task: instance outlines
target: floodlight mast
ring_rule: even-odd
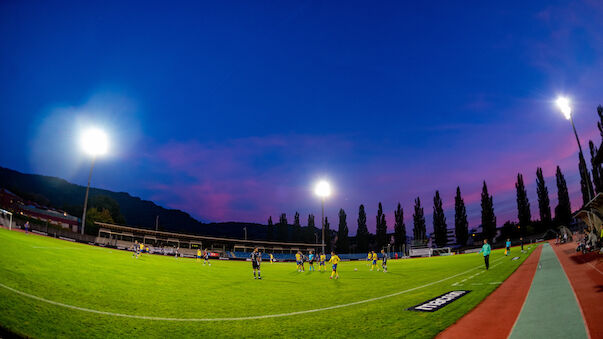
[[[106,153],[108,148],[108,143],[106,134],[102,131],[98,129],[89,129],[82,134],[82,139],[81,141],[83,150],[87,153],[92,156],[91,166],[88,179],[83,210],[81,230],[81,234],[83,235],[85,231],[85,223],[86,219],[87,205],[92,174],[95,163],[97,156],[102,155]]]
[[[566,97],[561,96],[557,98],[556,103],[557,106],[563,114],[566,119],[570,121],[574,133],[579,149],[579,153],[580,157],[584,157],[582,149],[580,140],[575,127],[570,100]],[[591,185],[587,185],[588,194],[589,196],[589,200],[593,200],[593,193],[591,190]]]
[[[324,210],[325,202],[326,198],[330,195],[331,189],[329,183],[323,180],[318,183],[315,188],[315,194],[321,198],[321,224],[322,228],[321,247],[321,252],[326,255],[325,250],[325,221]]]

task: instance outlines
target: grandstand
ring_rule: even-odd
[[[320,251],[320,244],[277,242],[254,240],[247,240],[194,235],[160,231],[148,229],[117,225],[99,222],[95,222],[99,227],[98,235],[95,239],[95,243],[102,246],[110,246],[122,249],[128,249],[132,247],[135,241],[146,244],[152,253],[169,254],[174,254],[176,248],[181,255],[191,257],[196,255],[197,249],[207,249],[211,251],[213,257],[219,257],[237,259],[248,258],[251,251],[257,246],[267,259],[267,253],[273,253],[277,260],[292,260],[297,251],[307,252],[311,250]]]

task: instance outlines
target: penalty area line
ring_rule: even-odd
[[[383,296],[367,299],[349,303],[314,309],[277,314],[272,314],[256,316],[217,318],[181,318],[163,317],[135,315],[102,311],[76,306],[62,303],[50,300],[21,291],[0,283],[0,287],[4,288],[12,292],[25,297],[57,306],[79,311],[103,315],[135,319],[159,321],[190,322],[206,322],[229,321],[252,320],[285,317],[319,312],[341,308],[362,304],[393,297],[410,292],[434,285],[465,274],[481,267],[481,265],[463,272],[432,282],[412,288]]]

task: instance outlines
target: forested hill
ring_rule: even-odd
[[[116,192],[90,187],[90,202],[94,197],[105,196],[116,201],[127,225],[144,228],[154,228],[157,215],[159,218],[160,230],[184,233],[239,238],[243,238],[244,234],[243,227],[247,227],[248,239],[264,239],[266,235],[266,226],[253,223],[243,223],[233,222],[205,224],[198,221],[185,212],[173,209],[167,209],[157,205],[151,201],[143,200],[124,192]],[[0,167],[0,186],[9,190],[25,199],[47,206],[63,210],[75,216],[81,217],[83,201],[86,187],[70,183],[63,179],[47,176],[21,173],[7,168]]]

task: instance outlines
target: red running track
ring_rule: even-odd
[[[540,245],[510,277],[476,307],[456,322],[438,335],[437,338],[499,338],[503,339],[508,337],[519,314],[530,289],[532,281],[536,271],[542,249]]]
[[[567,276],[579,302],[591,338],[603,338],[603,255],[597,252],[584,254],[575,252],[577,244],[571,243],[556,245],[552,242],[550,242],[551,247],[553,248]]]

